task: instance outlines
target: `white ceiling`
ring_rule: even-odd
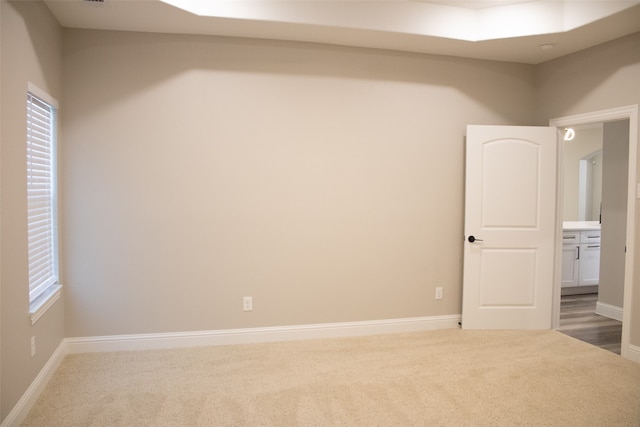
[[[572,53],[640,30],[640,1],[590,0],[496,0],[490,1],[422,0],[418,1],[402,0],[107,0],[103,2],[82,0],[44,0],[63,27],[92,29],[228,36],[325,43],[340,45],[449,55],[535,64]],[[542,44],[552,44],[552,49],[541,49]]]

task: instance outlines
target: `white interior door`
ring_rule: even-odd
[[[467,329],[551,329],[555,252],[556,212],[557,128],[545,127],[467,126],[465,217],[465,235],[462,327]]]

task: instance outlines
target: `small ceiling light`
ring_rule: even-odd
[[[550,50],[554,48],[555,47],[555,43],[547,42],[549,43],[544,43],[540,45],[540,49],[545,50]]]
[[[565,141],[569,141],[573,140],[575,136],[575,132],[573,128],[565,128],[565,132],[564,139]]]

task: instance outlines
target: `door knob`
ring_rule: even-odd
[[[474,243],[476,241],[483,241],[482,239],[478,239],[476,238],[472,235],[471,234],[468,238],[468,240],[470,243]]]

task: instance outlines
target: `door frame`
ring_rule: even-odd
[[[560,128],[598,122],[604,122],[629,119],[629,157],[626,230],[626,245],[623,304],[623,318],[621,342],[621,355],[627,358],[637,360],[639,355],[632,355],[630,348],[630,332],[632,308],[633,272],[635,245],[635,215],[636,193],[640,196],[640,184],[636,185],[638,142],[638,104],[551,119],[549,125],[558,128],[558,135],[559,141],[563,141],[563,133]],[[558,147],[557,166],[556,238],[556,256],[552,314],[552,329],[559,329],[560,313],[561,285],[562,224],[563,208],[563,144],[559,143]],[[633,307],[637,313],[640,307]]]

